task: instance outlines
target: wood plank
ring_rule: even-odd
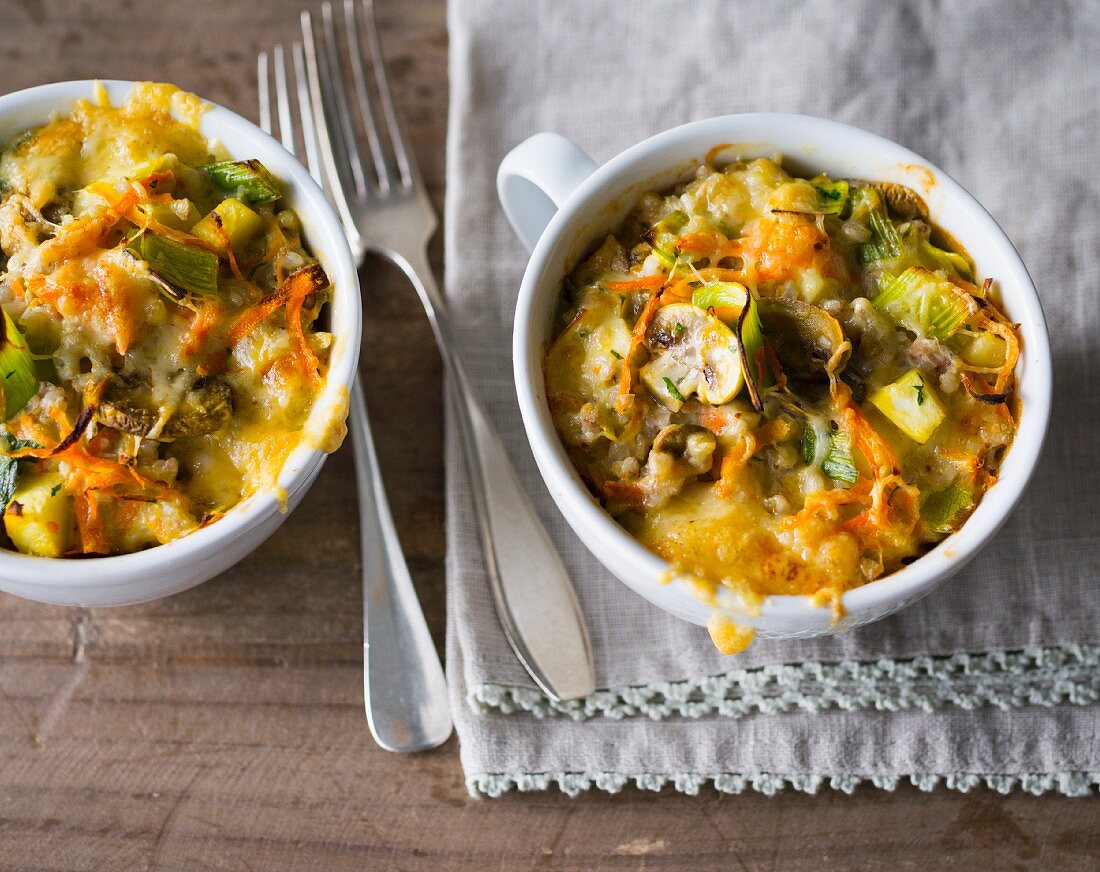
[[[465,793],[455,743],[409,759],[374,748],[363,719],[357,533],[350,453],[333,456],[303,505],[263,549],[215,581],[169,600],[116,610],[69,610],[0,597],[0,869],[276,868],[377,869],[859,869],[1000,868],[1094,869],[1100,856],[1100,828],[1095,802],[1053,797],[864,789],[849,797],[833,793],[723,796],[706,789],[696,798],[628,789],[613,797],[595,793],[571,800],[553,792],[476,801]],[[169,79],[251,116],[256,98],[252,70],[256,51],[294,38],[300,0],[148,4],[125,0],[5,0],[0,6],[0,92],[49,81],[96,76]],[[440,363],[413,292],[392,268],[371,262],[362,271],[367,319],[363,367],[370,405],[387,411],[376,435],[403,543],[436,640],[442,641],[444,534]],[[378,0],[395,85],[437,207],[442,205],[447,92],[445,9],[442,0]]]

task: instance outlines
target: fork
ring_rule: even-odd
[[[588,635],[572,584],[471,384],[445,302],[435,282],[427,257],[427,245],[439,224],[396,111],[386,73],[371,0],[343,0],[340,27],[331,2],[322,3],[319,30],[308,10],[301,14],[302,39],[321,160],[332,197],[354,251],[361,260],[370,252],[392,261],[407,274],[425,308],[451,382],[451,396],[467,464],[480,540],[498,617],[512,649],[538,686],[553,699],[575,699],[592,693],[596,684]]]
[[[452,721],[443,671],[415,593],[392,518],[372,438],[361,384],[357,377],[350,391],[349,421],[355,460],[360,520],[360,542],[364,604],[364,699],[369,728],[378,745],[390,751],[413,752],[441,745],[452,733]],[[284,48],[276,44],[270,59],[274,83],[274,102],[269,74],[269,55],[262,51],[258,57],[259,108],[261,127],[270,135],[276,126],[283,146],[296,156],[304,150],[308,169],[318,183],[324,185],[302,45],[296,42],[292,48],[293,70],[297,99],[292,101]]]

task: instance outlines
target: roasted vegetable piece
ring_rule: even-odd
[[[188,231],[198,222],[201,216],[197,208],[191,200],[185,198],[162,202],[149,202],[141,205],[141,211],[159,223],[175,230]]]
[[[192,234],[206,242],[212,247],[224,255],[230,246],[235,252],[259,235],[263,229],[264,223],[262,217],[236,198],[228,198],[217,206],[191,229]]]
[[[9,314],[5,310],[0,325],[0,383],[3,393],[4,420],[8,420],[24,408],[29,399],[38,392],[39,382],[35,370],[34,359],[23,336]]]
[[[4,513],[4,520],[7,533],[18,550],[24,553],[47,557],[61,557],[68,549],[74,532],[74,516],[71,496],[63,491],[64,478],[58,472],[40,473],[31,472],[23,475]]]
[[[919,443],[925,443],[946,417],[946,410],[936,391],[919,370],[912,369],[895,382],[874,392],[869,398],[870,402],[904,433]]]
[[[211,164],[202,168],[217,186],[228,193],[237,197],[246,204],[254,205],[274,201],[282,195],[277,181],[260,161],[252,159],[243,161],[228,161]]]
[[[180,438],[203,435],[214,432],[229,420],[232,414],[232,390],[228,384],[217,375],[198,379],[174,410],[165,410],[166,415],[156,409],[147,383],[115,377],[109,383],[100,402],[95,410],[95,417],[103,424],[131,434],[159,441],[172,441]]]
[[[851,345],[845,338],[842,327],[836,319],[823,309],[794,299],[780,298],[763,298],[757,302],[764,333],[768,338],[785,375],[794,380],[826,380],[830,374],[840,372],[846,364],[851,351]]]
[[[658,398],[670,408],[693,393],[704,403],[719,405],[727,402],[735,396],[744,383],[735,336],[726,324],[698,307],[687,303],[676,303],[658,309],[646,337],[646,344],[655,358],[639,371],[642,379]],[[676,393],[670,390],[665,378],[672,382]]]
[[[832,214],[839,215],[843,213],[848,204],[849,196],[849,184],[846,180],[832,181],[826,176],[820,176],[810,181],[818,195],[819,208],[822,214]]]
[[[849,180],[851,185],[864,189],[873,189],[879,193],[889,210],[902,219],[907,220],[919,219],[926,221],[930,220],[927,206],[924,200],[915,190],[899,183],[879,181]]]
[[[216,295],[218,290],[218,256],[213,252],[198,245],[191,245],[149,233],[143,233],[134,237],[129,244],[130,250],[146,262],[154,276],[179,293],[173,295],[177,300],[190,293],[206,296]]]

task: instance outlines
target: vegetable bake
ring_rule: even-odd
[[[0,154],[0,306],[0,383],[3,411],[0,433],[0,491],[8,547],[30,554],[55,557],[133,552],[173,540],[214,521],[245,498],[275,487],[285,458],[303,438],[305,421],[324,383],[332,336],[313,327],[331,291],[325,271],[303,245],[298,217],[284,203],[279,181],[257,160],[235,160],[198,130],[204,103],[172,86],[143,83],[117,108],[101,99],[77,102],[70,114],[13,137]],[[338,421],[317,447],[332,450],[344,432]]]
[[[572,461],[602,505],[647,548],[667,561],[712,606],[723,588],[753,611],[769,595],[807,595],[839,612],[843,592],[897,571],[960,527],[993,482],[1017,428],[1013,394],[1020,345],[1017,328],[999,310],[992,281],[978,282],[968,255],[933,225],[921,195],[893,182],[792,177],[777,160],[757,159],[717,168],[705,165],[672,192],[644,194],[625,220],[564,282],[562,322],[544,360],[546,392],[553,419]],[[721,649],[735,651],[752,637],[720,618],[712,621],[712,636]]]

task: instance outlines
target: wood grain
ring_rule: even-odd
[[[1018,795],[861,791],[850,797],[833,793],[687,797],[627,790],[616,796],[513,795],[496,801],[472,801],[464,790],[455,744],[413,758],[395,757],[372,746],[363,718],[356,513],[349,451],[334,455],[302,506],[271,541],[234,570],[194,591],[161,602],[116,610],[75,610],[43,606],[0,595],[0,867],[7,869],[278,868],[434,869],[941,869],[1095,869],[1100,861],[1100,814],[1094,801]],[[255,102],[255,52],[294,38],[299,1],[150,3],[131,0],[10,0],[0,3],[0,92],[68,78],[104,77],[169,79],[251,117]],[[379,410],[377,437],[402,540],[436,640],[442,643],[444,535],[440,365],[426,323],[409,287],[388,267],[370,262],[363,271],[367,319],[363,367],[370,405]],[[398,95],[434,198],[441,208],[447,95],[445,10],[442,0],[379,0],[381,24]]]

